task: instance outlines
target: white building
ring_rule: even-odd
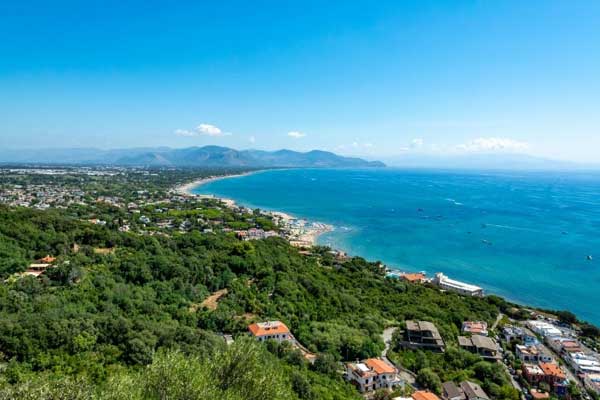
[[[283,322],[279,321],[269,321],[267,322],[255,323],[248,326],[250,332],[257,340],[262,341],[272,339],[280,342],[294,339],[293,336],[288,328]]]
[[[451,279],[442,273],[437,273],[433,279],[432,278],[432,283],[444,290],[452,291],[464,295],[468,296],[472,296],[483,297],[483,288],[470,284]]]
[[[372,358],[359,363],[348,363],[345,378],[355,385],[360,392],[369,392],[384,388],[391,389],[405,384],[398,376],[398,370],[388,362],[380,358]]]
[[[526,322],[527,326],[531,329],[536,333],[544,337],[549,337],[562,336],[562,331],[551,324],[547,322],[536,320],[530,320]]]
[[[596,374],[600,374],[600,361],[596,357],[582,353],[571,353],[567,359],[567,360],[576,371],[581,373]]]

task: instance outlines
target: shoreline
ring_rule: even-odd
[[[250,175],[264,171],[265,170],[258,170],[256,171],[250,171],[242,173],[226,175],[219,175],[211,176],[203,178],[190,182],[176,186],[173,190],[177,193],[184,195],[194,196],[198,196],[198,194],[192,192],[192,190],[208,183],[220,180],[246,176]]]
[[[319,245],[318,239],[324,234],[334,231],[335,229],[332,225],[316,222],[311,222],[307,219],[299,218],[285,212],[273,210],[261,209],[262,212],[282,221],[286,229],[289,229],[291,221],[302,221],[316,226],[301,233],[291,238],[286,235],[285,238],[290,244],[296,247],[310,247],[315,245]],[[261,170],[259,171],[251,171],[246,173],[218,176],[210,177],[194,181],[177,187],[177,191],[182,194],[199,197],[212,198],[219,200],[229,207],[240,207],[247,208],[242,205],[237,204],[236,200],[210,195],[205,195],[192,193],[192,189],[199,187],[207,183],[219,180],[250,175],[255,173],[269,171],[267,170]],[[509,293],[499,294],[494,290],[490,291],[477,283],[468,283],[482,288],[486,292],[484,296],[491,295],[497,295],[512,303],[535,310],[549,310],[552,306],[537,306],[522,300],[514,299]],[[382,264],[391,275],[412,274],[417,274],[425,271],[407,265],[399,266],[393,266]],[[323,245],[331,247],[332,250],[344,256],[356,256],[365,258],[364,256],[323,243]]]
[[[272,210],[261,209],[261,212],[272,217],[285,234],[285,239],[292,245],[296,247],[309,247],[317,245],[319,237],[324,234],[335,230],[332,225],[297,217],[285,212]],[[212,176],[200,179],[174,187],[173,191],[181,195],[202,198],[212,198],[220,201],[230,208],[249,208],[239,204],[235,200],[211,195],[195,193],[192,191],[208,183],[220,180],[247,176],[269,170],[258,170],[242,173],[226,175]]]

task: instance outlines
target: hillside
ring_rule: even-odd
[[[289,150],[270,151],[250,150],[237,150],[225,147],[215,146],[203,146],[178,149],[164,148],[141,148],[108,150],[92,149],[57,149],[35,150],[0,150],[0,163],[73,164],[94,164],[132,166],[168,167],[199,167],[228,168],[235,167],[258,168],[270,167],[277,168],[286,167],[329,168],[351,168],[384,167],[384,163],[356,158],[340,156],[330,152],[315,150],[307,152],[300,152]]]

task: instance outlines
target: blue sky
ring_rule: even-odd
[[[449,154],[497,151],[519,152],[564,159],[600,162],[600,2],[576,0],[467,0],[279,1],[160,2],[146,1],[1,2],[0,9],[0,144],[3,148],[184,146],[214,144],[243,148],[325,149],[347,154],[385,156],[409,153]]]

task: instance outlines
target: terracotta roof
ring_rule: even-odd
[[[290,332],[287,326],[283,323],[279,321],[268,321],[270,322],[256,323],[252,324],[247,327],[254,336],[260,336],[282,334],[289,334]]]
[[[531,389],[530,392],[533,398],[533,399],[540,400],[548,399],[550,397],[549,393],[545,392],[541,392],[535,389]]]
[[[425,275],[421,273],[406,273],[408,274],[403,274],[401,277],[405,280],[411,282],[419,282],[425,280]]]
[[[482,321],[467,321],[463,323],[463,331],[467,332],[476,333],[487,332],[487,323],[486,323]]]
[[[53,263],[56,259],[56,258],[49,255],[47,255],[39,260],[40,262],[45,263]]]
[[[396,368],[391,365],[383,360],[378,358],[366,359],[365,364],[372,369],[378,374],[390,374],[397,373]]]
[[[542,370],[546,376],[547,375],[557,377],[562,379],[567,378],[565,374],[562,370],[557,364],[549,363],[540,363],[539,365]]]
[[[415,391],[411,396],[413,400],[440,400],[438,396],[431,392],[427,391]]]

